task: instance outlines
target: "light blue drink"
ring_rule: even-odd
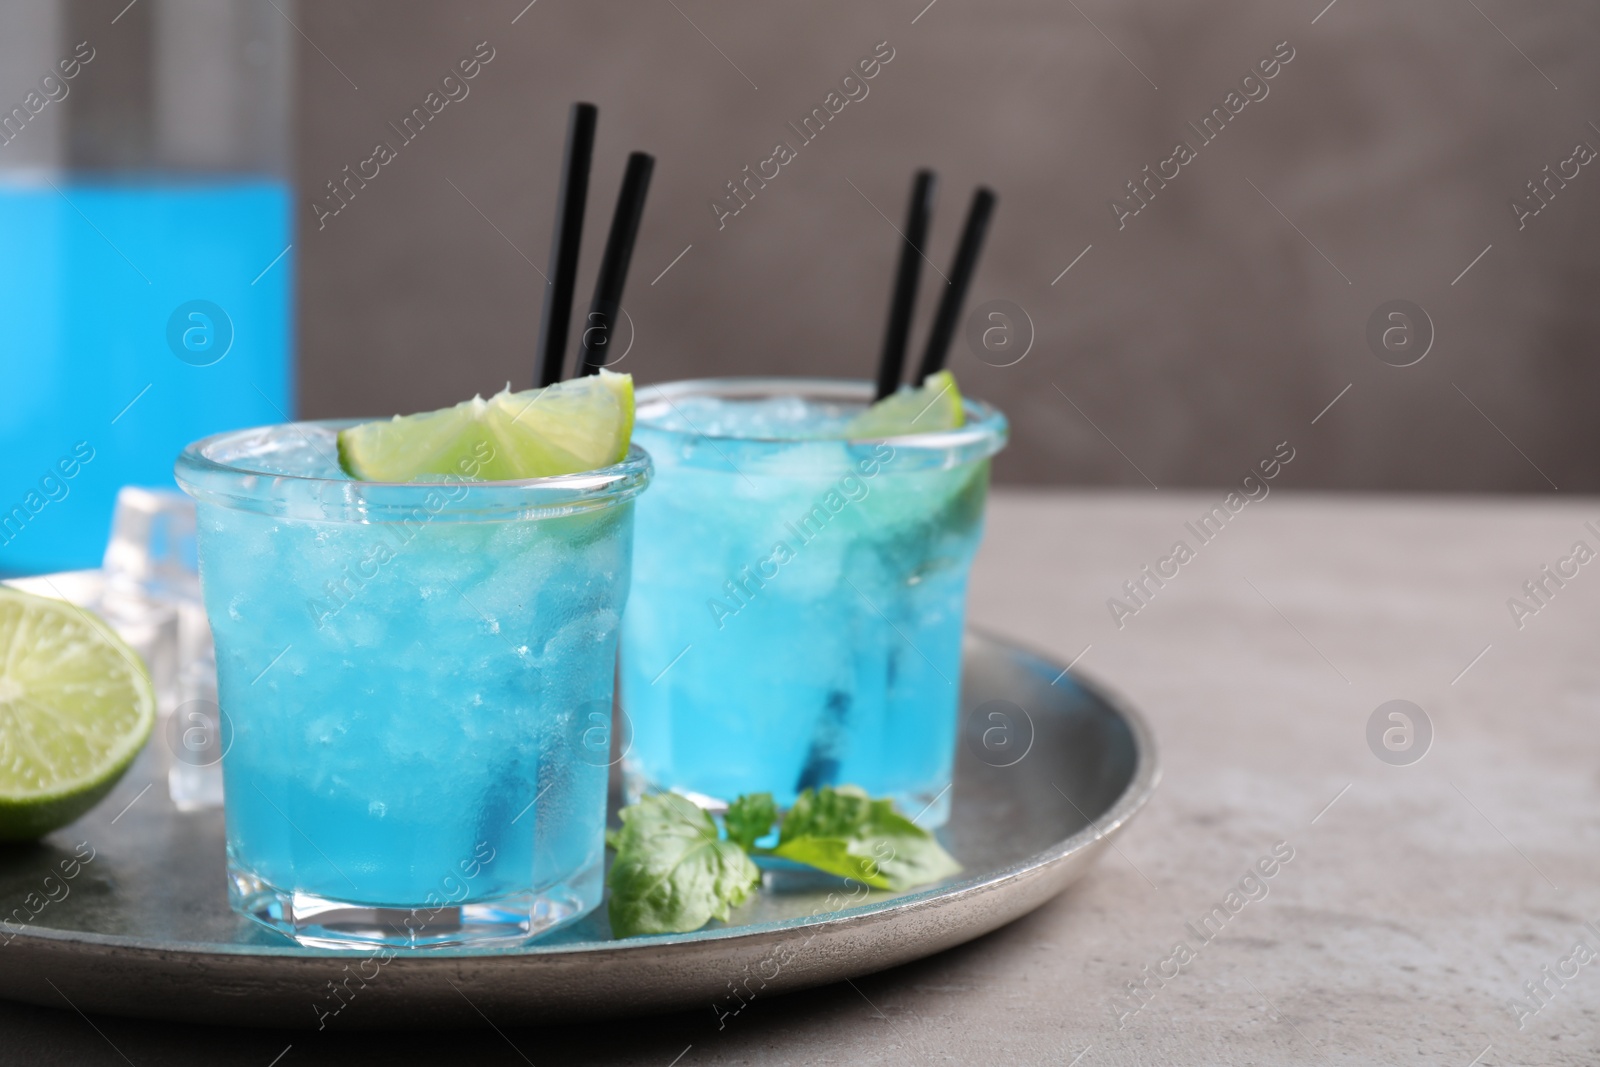
[[[189,441],[222,430],[280,420],[293,408],[290,301],[294,269],[287,186],[271,178],[116,179],[8,172],[0,183],[0,320],[5,326],[5,387],[0,390],[0,575],[96,566],[106,546],[116,491],[123,485],[170,485],[172,457]],[[174,311],[196,299],[221,307],[230,343],[226,352],[175,352],[167,338]]]
[[[629,585],[633,499],[649,478],[649,459],[636,449],[623,464],[584,474],[522,482],[385,485],[345,480],[334,463],[336,424],[311,423],[224,434],[189,447],[178,462],[179,483],[197,499],[201,579],[216,644],[226,751],[223,762],[231,898],[238,911],[308,943],[466,944],[523,939],[585,914],[601,900],[605,801],[617,626]]]
[[[635,737],[625,768],[630,795],[671,788],[714,808],[739,794],[768,790],[786,807],[802,788],[851,783],[894,800],[927,827],[947,819],[955,737],[967,574],[980,538],[990,456],[1005,444],[1005,418],[983,404],[967,403],[968,425],[958,430],[875,442],[839,440],[871,394],[865,384],[776,379],[682,382],[641,391],[635,439],[656,461],[655,488],[639,504],[635,583],[623,626],[622,701]]]

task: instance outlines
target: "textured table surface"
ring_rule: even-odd
[[[1064,658],[1134,701],[1152,720],[1161,742],[1166,778],[1153,803],[1083,884],[1023,920],[955,951],[862,980],[759,1003],[720,1031],[709,1013],[553,1030],[393,1035],[201,1030],[0,1004],[0,1064],[172,1064],[617,1063],[646,1065],[975,1063],[1132,1064],[1592,1064],[1600,1062],[1600,962],[1572,949],[1580,938],[1599,951],[1600,871],[1600,564],[1571,560],[1575,541],[1600,552],[1600,500],[1299,496],[1281,490],[1244,508],[1207,544],[1187,528],[1224,493],[998,493],[972,589],[971,621]],[[1434,734],[1425,757],[1406,766],[1381,761],[1368,741],[1368,719],[1393,698],[1420,706]],[[1195,553],[1119,629],[1106,602],[1183,540]],[[1565,558],[1577,573],[1535,601],[1522,588]],[[1268,878],[1245,878],[1273,850],[1293,856]],[[1513,596],[1529,605],[1519,621],[1507,605]],[[1524,982],[1544,982],[1537,1001]]]

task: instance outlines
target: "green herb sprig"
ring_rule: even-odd
[[[675,793],[650,796],[621,810],[622,829],[608,834],[608,844],[617,851],[608,879],[610,924],[615,937],[695,931],[713,919],[724,920],[760,886],[761,873],[752,856],[779,857],[882,890],[904,891],[955,875],[962,867],[931,834],[895,811],[890,799],[873,799],[859,787],[842,786],[803,791],[782,820],[770,793],[738,796],[723,816],[724,835],[710,814]],[[769,848],[756,845],[771,833],[777,823],[778,844]]]

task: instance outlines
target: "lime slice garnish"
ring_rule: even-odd
[[[155,695],[141,659],[97,615],[68,603],[0,586],[0,840],[31,840],[71,822],[104,797],[122,776],[150,734],[155,720]]]
[[[875,403],[849,424],[845,435],[853,440],[900,436],[949,430],[962,426],[964,422],[962,399],[953,376],[948,370],[942,370],[929,376],[918,389],[905,388]]]
[[[452,476],[494,481],[548,477],[592,470],[618,463],[627,456],[634,417],[632,376],[601,371],[596,375],[566,380],[545,388],[513,393],[508,389],[487,400],[477,397],[447,409],[361,424],[338,433],[340,465],[352,477],[368,481],[409,482],[425,476]]]

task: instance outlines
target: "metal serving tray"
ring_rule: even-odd
[[[950,821],[940,836],[966,868],[960,877],[906,894],[856,892],[831,879],[784,891],[763,891],[723,923],[694,933],[612,940],[602,907],[583,921],[524,947],[385,952],[306,949],[233,915],[226,902],[221,812],[178,813],[153,783],[154,758],[148,750],[112,795],[82,820],[34,845],[0,847],[0,935],[0,997],[58,1007],[64,994],[82,1011],[204,1023],[295,1028],[439,1027],[535,1024],[698,1008],[729,1016],[750,1000],[879,971],[966,942],[1027,913],[1078,880],[1154,791],[1159,773],[1151,730],[1136,712],[1054,663],[993,637],[971,634],[964,651],[963,718]],[[67,880],[59,872],[82,841],[95,851]]]

